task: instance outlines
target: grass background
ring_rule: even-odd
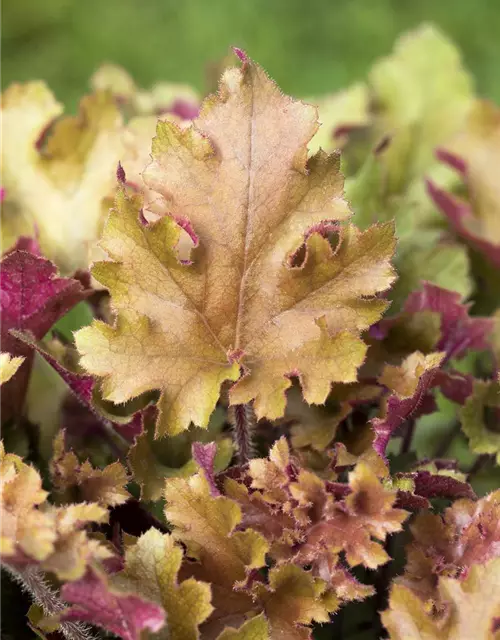
[[[265,67],[286,92],[301,96],[330,92],[364,77],[373,59],[388,53],[399,34],[424,22],[433,22],[443,29],[461,48],[466,63],[476,77],[479,92],[500,102],[500,0],[77,0],[3,0],[2,15],[3,72],[2,85],[37,78],[46,79],[58,97],[74,109],[78,98],[86,89],[89,76],[103,60],[124,65],[143,87],[159,79],[190,83],[200,89],[204,88],[207,63],[222,58],[232,45],[240,46]]]

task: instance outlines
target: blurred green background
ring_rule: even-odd
[[[204,88],[207,63],[224,57],[231,45],[239,45],[264,66],[285,91],[298,95],[319,94],[332,91],[364,77],[373,59],[389,52],[395,39],[401,32],[415,27],[424,21],[431,21],[441,27],[462,49],[466,64],[476,75],[479,93],[500,101],[500,71],[498,64],[500,25],[500,0],[80,0],[2,0],[3,70],[2,85],[37,78],[46,79],[59,97],[73,109],[79,96],[86,89],[89,76],[102,61],[116,62],[127,68],[143,87],[159,79],[191,83],[200,90]]]

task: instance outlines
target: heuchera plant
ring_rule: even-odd
[[[77,116],[67,116],[43,83],[10,86],[2,97],[3,139],[2,181],[4,253],[1,265],[2,347],[1,548],[4,601],[17,604],[2,611],[6,637],[87,640],[114,636],[127,640],[307,640],[312,638],[493,640],[500,637],[500,208],[500,109],[475,98],[473,83],[451,42],[429,25],[399,40],[393,54],[375,65],[367,80],[339,94],[301,101],[284,96],[262,68],[237,49],[238,66],[224,71],[217,93],[202,100],[190,88],[165,85],[139,90],[124,70],[108,65],[97,71]]]

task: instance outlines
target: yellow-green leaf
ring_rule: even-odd
[[[182,549],[169,534],[163,534],[156,529],[151,528],[137,540],[135,544],[127,548],[125,558],[125,569],[112,579],[113,584],[162,605],[167,615],[166,627],[154,637],[167,640],[196,640],[200,637],[198,627],[206,620],[213,610],[211,603],[211,590],[209,584],[190,578],[181,582],[178,576],[183,557]]]
[[[497,463],[500,464],[500,381],[486,381],[476,380],[474,384],[473,393],[467,400],[461,412],[462,429],[469,440],[469,446],[476,454],[496,454]]]
[[[116,180],[115,171],[123,149],[122,119],[110,95],[100,92],[83,98],[78,116],[67,116],[57,121],[46,136],[46,131],[64,110],[44,83],[32,82],[24,85],[14,84],[6,90],[2,97],[2,180],[5,193],[3,228],[6,243],[13,241],[18,233],[38,233],[42,250],[45,256],[56,262],[62,271],[67,272],[89,266],[89,250],[97,239],[107,207],[104,201],[113,191]]]

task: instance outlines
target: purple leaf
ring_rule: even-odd
[[[57,268],[50,261],[25,251],[14,251],[6,256],[1,262],[2,273],[1,292],[1,302],[4,330],[16,329],[32,333],[37,339],[41,339],[58,319],[66,313],[76,304],[89,295],[89,291],[85,291],[81,283],[71,278],[57,278]]]
[[[184,120],[192,120],[198,117],[200,109],[199,105],[193,102],[181,99],[176,99],[171,106],[168,111],[176,115]]]
[[[446,360],[463,357],[469,350],[483,350],[489,348],[488,337],[494,327],[492,318],[469,317],[469,305],[462,304],[460,294],[439,287],[430,283],[424,283],[422,290],[411,293],[405,302],[403,313],[411,314],[423,311],[432,311],[440,314],[441,320],[441,336],[435,350],[446,352]]]
[[[398,490],[396,502],[394,506],[397,508],[400,508],[408,510],[415,511],[422,509],[426,509],[430,507],[429,501],[425,498],[421,496],[415,494],[409,491]]]
[[[471,374],[462,373],[455,370],[444,371],[439,369],[436,373],[436,385],[439,386],[441,393],[450,400],[458,404],[463,405],[468,397],[472,394],[474,378]]]
[[[500,268],[500,245],[491,242],[479,235],[476,235],[469,227],[468,223],[476,220],[471,206],[462,200],[435,185],[432,181],[427,180],[427,190],[431,198],[437,206],[447,218],[457,233],[481,253],[485,255],[494,266]]]
[[[65,621],[83,621],[115,634],[124,640],[140,640],[141,630],[148,629],[152,632],[158,632],[165,624],[165,613],[161,606],[144,600],[137,596],[113,590],[104,575],[89,569],[84,577],[78,581],[65,584],[61,592],[62,598],[73,606],[61,614],[61,619]]]
[[[383,418],[375,418],[371,421],[375,434],[373,446],[379,455],[385,459],[385,452],[389,441],[391,437],[401,425],[409,418],[415,419],[426,414],[433,413],[436,409],[435,399],[428,393],[431,388],[435,386],[435,376],[437,369],[430,369],[422,374],[420,378],[415,392],[411,397],[401,398],[396,394],[392,394],[387,401],[386,416]]]
[[[121,184],[125,184],[126,182],[126,174],[124,169],[120,162],[119,162],[117,167],[116,174],[117,179]]]
[[[57,372],[67,385],[80,404],[92,414],[88,416],[76,415],[72,416],[71,424],[68,430],[73,431],[77,422],[81,426],[84,421],[87,427],[80,431],[87,431],[92,430],[92,424],[96,423],[97,431],[101,431],[103,422],[110,424],[123,437],[131,442],[142,432],[142,412],[137,412],[128,423],[123,424],[114,422],[104,417],[95,409],[93,401],[93,392],[96,381],[92,376],[78,373],[67,368],[50,353],[28,335],[15,332],[15,337],[38,352]]]
[[[85,289],[80,282],[74,279],[57,277],[57,268],[49,261],[26,251],[15,250],[4,257],[0,266],[2,274],[0,290],[0,304],[2,316],[1,338],[2,350],[16,356],[24,356],[26,359],[16,375],[5,385],[2,395],[2,414],[4,420],[20,413],[29,379],[34,352],[28,346],[12,335],[12,331],[25,332],[40,340],[57,321],[79,302],[89,296],[90,291]]]
[[[438,497],[451,498],[469,498],[475,500],[477,497],[471,486],[467,483],[446,475],[433,474],[428,471],[421,470],[412,475],[415,485],[415,494],[428,498]]]

